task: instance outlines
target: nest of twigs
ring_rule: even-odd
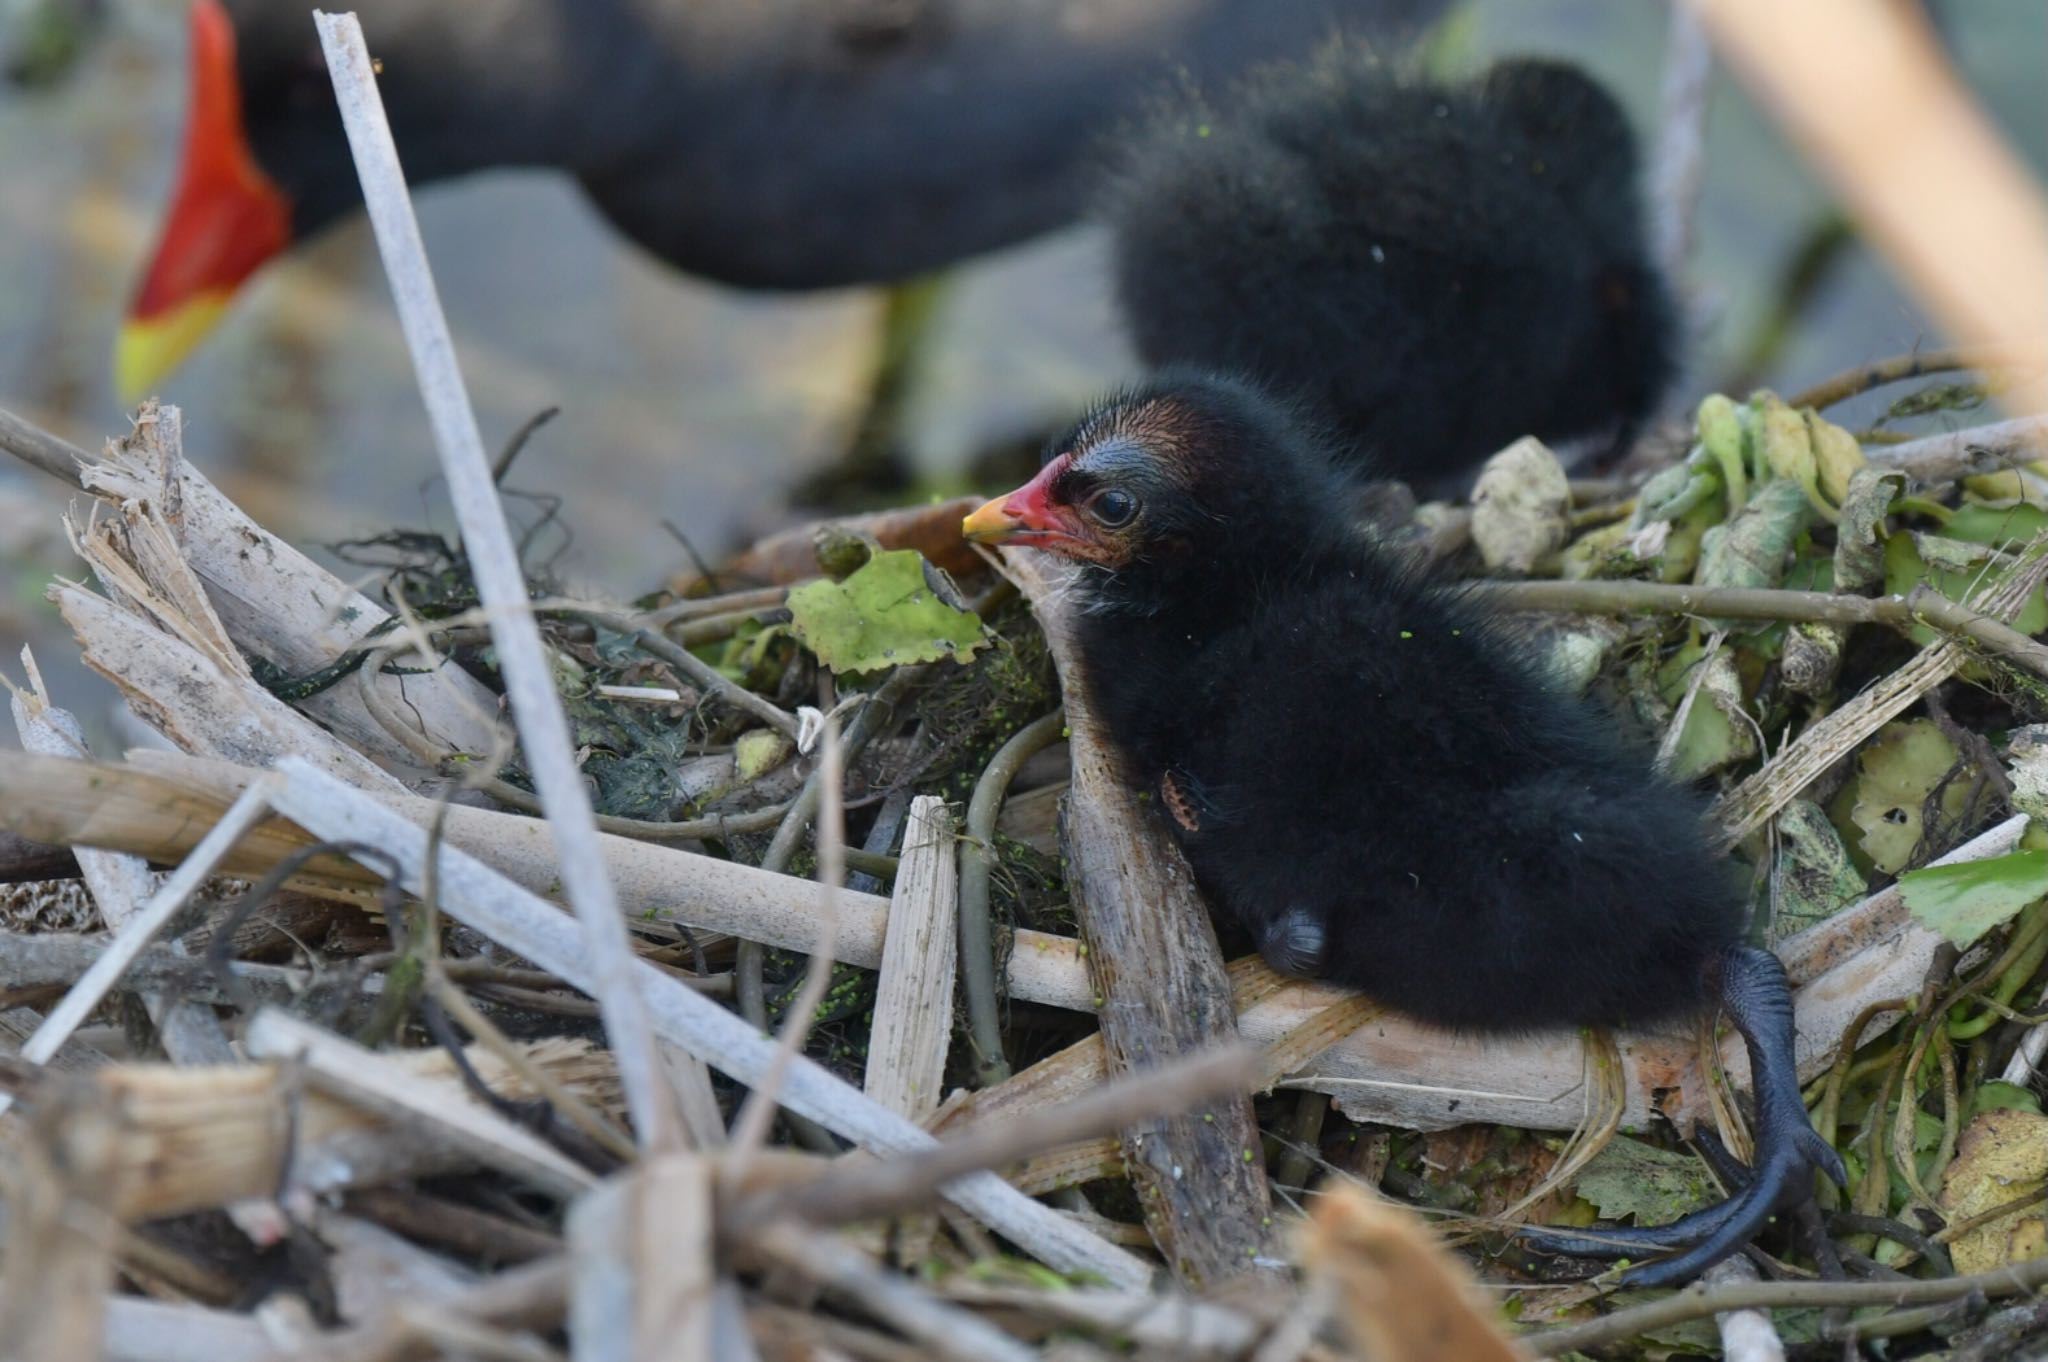
[[[1267,1047],[1088,1092],[1129,1061],[1074,932],[1120,949],[1096,861],[1158,855],[1145,821],[1058,823],[1061,800],[1094,800],[1060,704],[1061,629],[949,537],[957,504],[821,527],[621,608],[571,600],[539,569],[526,582],[635,957],[671,987],[650,1003],[684,1137],[660,1159],[640,1147],[589,971],[548,899],[566,896],[522,743],[502,726],[497,653],[468,559],[442,538],[397,532],[348,551],[380,566],[375,600],[357,594],[253,525],[180,457],[176,411],[155,407],[81,479],[102,501],[71,524],[102,589],[52,587],[90,662],[178,749],[92,764],[50,696],[16,695],[27,755],[0,760],[0,789],[23,868],[71,846],[80,873],[9,890],[0,972],[24,1054],[0,1078],[20,1100],[1,1308],[120,1333],[169,1310],[211,1348],[247,1348],[281,1316],[345,1355],[386,1346],[402,1305],[409,1348],[467,1331],[547,1336],[585,1290],[703,1298],[707,1331],[723,1298],[766,1352],[832,1344],[860,1356],[972,1326],[978,1346],[1083,1345],[1245,1357],[1291,1318],[1296,1237],[1274,1231],[1311,1190],[1377,1188],[1453,1231],[1559,1340],[1627,1338],[1628,1311],[1582,1323],[1601,1287],[1562,1287],[1499,1235],[1508,1220],[1581,1208],[1653,1222],[1716,1194],[1663,1117],[1743,1135],[1712,1050],[1690,1037],[1558,1038],[1473,1046],[1373,1015],[1369,1003],[1232,966],[1240,1031]],[[1784,1250],[1860,1282],[1902,1282],[1900,1304],[2025,1283],[2048,1157],[2030,1072],[2048,926],[2024,826],[2042,791],[2042,648],[2026,636],[2048,566],[2031,472],[1961,475],[2015,454],[1969,436],[1861,446],[1814,411],[1763,397],[1706,407],[1687,457],[1650,476],[1570,484],[1541,447],[1519,445],[1488,465],[1472,510],[1383,499],[1373,533],[1490,584],[1561,677],[1659,736],[1674,773],[1718,787],[1730,847],[1756,865],[1757,923],[1802,988],[1802,1056],[1822,1129],[1852,1158],[1850,1191]],[[1256,1123],[1257,1281],[1168,1325],[1144,1306],[1148,1250],[1176,1241],[1184,1289],[1221,1286],[1191,1234],[1231,1245],[1245,1169],[1179,1169],[1183,1205],[1153,1196],[1132,1133],[1203,1104]],[[1324,1216],[1319,1280],[1366,1272],[1345,1235],[1406,1246],[1456,1316],[1486,1331],[1461,1278],[1412,1226],[1347,1201]],[[870,633],[930,626],[875,613],[849,645],[829,628],[908,553],[944,613],[917,661],[872,666]],[[1012,1202],[935,1197],[940,1181],[967,1168],[998,1168]],[[734,1055],[711,1014],[742,1018],[755,1050]],[[784,1120],[744,1115],[753,1090],[784,1098]],[[698,1238],[704,1269],[679,1274],[674,1236]],[[1640,1331],[1667,1342],[1703,1327],[1654,1317]],[[949,1140],[944,1156],[904,1143],[918,1123]],[[476,865],[416,877],[427,850]],[[110,1280],[186,1303],[148,1305]],[[845,877],[836,905],[809,881]],[[898,1155],[862,1168],[856,1144]],[[1165,987],[1127,957],[1137,988]]]

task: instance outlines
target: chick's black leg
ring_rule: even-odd
[[[1757,1113],[1756,1161],[1747,1185],[1726,1201],[1666,1226],[1644,1229],[1524,1234],[1535,1248],[1577,1256],[1614,1257],[1645,1248],[1686,1248],[1677,1256],[1630,1270],[1622,1281],[1629,1286],[1658,1286],[1686,1280],[1740,1249],[1775,1211],[1798,1203],[1811,1194],[1811,1177],[1816,1168],[1842,1184],[1847,1174],[1837,1153],[1811,1128],[1800,1094],[1795,1060],[1792,999],[1782,966],[1774,955],[1752,948],[1735,946],[1710,965],[1722,1006],[1745,1039],[1751,1065]]]

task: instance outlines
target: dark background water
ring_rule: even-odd
[[[655,586],[681,561],[664,519],[712,554],[777,521],[790,487],[843,447],[874,357],[880,298],[860,289],[796,298],[738,293],[681,279],[617,239],[564,181],[539,173],[496,173],[429,189],[417,201],[426,239],[488,443],[499,440],[544,405],[565,409],[523,455],[514,483],[563,496],[576,539],[559,566],[579,584],[625,594]],[[184,94],[182,5],[165,0],[106,0],[109,21],[65,78],[49,89],[0,92],[0,403],[89,446],[125,427],[109,378],[110,345],[173,172]],[[266,270],[203,349],[162,391],[186,411],[187,454],[265,524],[300,542],[331,541],[404,524],[446,524],[432,485],[432,445],[366,226],[356,221]],[[1100,241],[1085,227],[961,268],[939,308],[931,360],[912,399],[905,437],[925,487],[958,488],[978,450],[1036,435],[1133,368],[1105,299]],[[1827,196],[1736,87],[1716,79],[1694,275],[1705,306],[1688,393],[1702,391],[1741,367],[1790,255],[1828,213]],[[1666,11],[1643,0],[1481,0],[1459,6],[1441,46],[1461,66],[1506,53],[1540,51],[1573,57],[1610,81],[1647,134],[1654,130]],[[1787,389],[1853,363],[1940,339],[1864,250],[1851,244],[1760,377]],[[2048,114],[2039,73],[2048,54],[2048,7],[2035,0],[1970,0],[1939,11],[1961,69],[2035,167],[2048,166]],[[34,636],[52,677],[74,680],[40,590],[52,572],[80,572],[55,527],[63,490],[31,473],[0,465],[0,665],[14,675],[19,641]],[[0,0],[0,43],[12,35],[39,0]]]

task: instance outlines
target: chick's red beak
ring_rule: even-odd
[[[258,165],[248,141],[243,120],[233,24],[220,0],[195,0],[190,13],[191,101],[177,186],[151,263],[124,322],[116,347],[115,377],[123,402],[134,402],[169,372],[218,321],[235,289],[267,260],[283,251],[291,238],[291,207],[288,198]]]
[[[971,542],[993,544],[1018,543],[1071,554],[1075,548],[1088,545],[1078,519],[1070,509],[1055,503],[1050,492],[1054,481],[1070,458],[1063,454],[1046,465],[1030,482],[1008,495],[990,500],[962,520],[962,535]]]

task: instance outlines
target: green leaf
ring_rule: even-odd
[[[2048,1175],[2048,1117],[2020,1110],[1985,1111],[1974,1117],[1960,1135],[1955,1158],[1944,1175],[1939,1207],[1950,1224],[1976,1219],[2005,1204],[2040,1189]],[[1953,1264],[1960,1273],[1986,1272],[2041,1256],[2048,1243],[2048,1230],[2038,1206],[1996,1218],[1961,1236],[1952,1245]]]
[[[1849,481],[1842,508],[1833,560],[1833,581],[1827,585],[1808,589],[1835,590],[1837,582],[1842,591],[1859,593],[1881,580],[1884,573],[1884,523],[1894,497],[1903,489],[1904,477],[1900,471],[1867,466],[1857,469]]]
[[[1643,484],[1637,498],[1637,510],[1628,523],[1632,529],[1639,529],[1654,521],[1673,519],[1680,512],[1665,512],[1664,507],[1683,499],[1695,502],[1699,499],[1695,487],[1695,482],[1707,476],[1685,462],[1665,467]]]
[[[863,672],[948,658],[964,659],[986,644],[985,632],[977,615],[958,606],[958,591],[942,571],[932,567],[913,549],[877,553],[843,581],[821,581],[791,590],[788,600],[794,634],[834,673]]]
[[[1834,592],[1835,568],[1830,558],[1819,554],[1807,554],[1796,558],[1789,567],[1782,585],[1784,589],[1817,592]]]
[[[1758,436],[1766,465],[1775,477],[1791,482],[1800,487],[1807,501],[1817,509],[1821,507],[1818,485],[1819,467],[1814,440],[1804,417],[1773,394],[1763,392],[1753,397],[1748,405],[1748,414]]]
[[[1916,919],[1960,947],[1968,945],[2048,892],[2048,851],[2019,851],[1988,859],[1928,867],[1900,876],[1898,883],[1906,905]]]
[[[2033,505],[1992,506],[1980,504],[1964,504],[1943,527],[1943,534],[1950,538],[1997,547],[2015,548],[2027,542],[2048,525],[2048,513]]]
[[[735,780],[740,783],[752,782],[782,764],[794,749],[794,745],[783,733],[763,728],[744,733],[734,742]]]
[[[1780,478],[1763,483],[1743,508],[1729,521],[1706,532],[1703,538],[1700,561],[1694,582],[1703,587],[1777,587],[1782,581],[1791,551],[1812,515],[1807,494],[1798,483]],[[1714,626],[1735,633],[1753,633],[1761,626],[1752,621],[1714,621]]]
[[[1773,930],[1781,938],[1813,925],[1864,897],[1868,889],[1836,829],[1820,806],[1805,799],[1791,800],[1777,817],[1780,840],[1777,905],[1773,920]]]
[[[1708,658],[1703,644],[1694,636],[1658,671],[1659,689],[1668,703],[1678,705],[1691,682],[1695,667],[1704,666],[1707,670],[1674,751],[1669,774],[1683,783],[1757,755],[1755,729],[1743,719],[1743,687],[1732,650],[1724,649]]]
[[[1853,486],[1855,475],[1868,466],[1859,441],[1850,432],[1821,417],[1811,408],[1801,410],[1815,458],[1818,488],[1828,502],[1838,507],[1843,506]]]
[[[1629,1350],[1612,1352],[1610,1356],[1664,1359],[1676,1354],[1681,1357],[1721,1357],[1723,1345],[1713,1318],[1687,1320],[1646,1330],[1638,1337],[1649,1346],[1632,1346]],[[1776,1309],[1768,1312],[1774,1329],[1787,1347],[1820,1342],[1823,1311],[1806,1307],[1801,1309]],[[1669,1300],[1674,1293],[1662,1290],[1623,1290],[1614,1291],[1603,1298],[1604,1303],[1617,1310]],[[1559,1362],[1592,1362],[1585,1353],[1567,1353]]]
[[[1967,1115],[1973,1117],[1985,1111],[2002,1110],[2022,1111],[2038,1115],[2042,1114],[2039,1100],[2027,1087],[1998,1080],[1982,1083],[1971,1098]]]
[[[1748,499],[1746,458],[1749,443],[1740,414],[1732,400],[1722,394],[1711,394],[1699,404],[1696,421],[1702,451],[1720,471],[1723,486],[1727,493],[1730,516],[1738,512]]]
[[[1691,1156],[1669,1152],[1626,1137],[1617,1137],[1590,1162],[1577,1180],[1576,1192],[1595,1205],[1603,1219],[1617,1220],[1632,1217],[1638,1226],[1647,1227],[1670,1223],[1690,1212],[1720,1200],[1720,1195],[1700,1162]]]
[[[1843,792],[1853,800],[1849,812],[1854,826],[1860,830],[1860,848],[1874,866],[1885,873],[1896,874],[1910,862],[1923,837],[1927,800],[1940,788],[1936,806],[1943,827],[1959,819],[1969,798],[1969,780],[1947,778],[1959,759],[1955,746],[1932,720],[1913,720],[1888,723],[1860,753],[1858,778]]]
[[[756,620],[748,620],[740,623],[731,637],[723,641],[701,646],[691,650],[729,679],[750,689],[772,690],[787,665],[787,655],[778,660],[773,654],[776,642],[789,638],[789,630],[782,624],[764,624]]]
[[[1994,563],[1992,551],[1979,541],[1949,532],[1976,508],[1965,508],[1954,516],[1942,535],[1895,533],[1885,543],[1885,593],[1904,596],[1924,581],[1952,601],[1965,602],[1975,593],[1999,583],[2007,568]],[[2012,626],[2030,635],[2048,628],[2048,596],[2039,585],[2028,596]],[[1942,636],[1928,626],[1915,624],[1909,633],[1916,642],[1927,645]],[[1964,524],[1966,535],[1989,535],[1988,522]],[[2011,519],[2009,513],[2001,510],[2000,518]],[[2030,507],[2013,509],[2033,511]]]

